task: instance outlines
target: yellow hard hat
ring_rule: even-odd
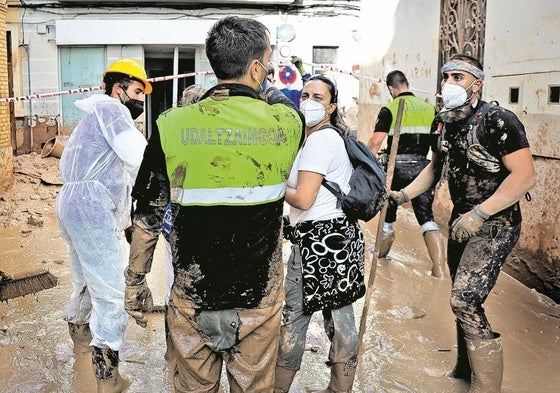
[[[148,81],[147,75],[145,70],[141,62],[135,59],[121,59],[112,63],[103,73],[103,77],[108,73],[115,72],[125,74],[133,78],[137,79],[143,83],[145,88],[144,93],[149,95],[152,91],[152,85]]]

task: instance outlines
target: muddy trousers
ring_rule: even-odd
[[[452,279],[451,299],[450,301],[451,307],[467,339],[492,339],[494,335],[485,314],[483,305],[492,289],[495,285],[502,266],[519,238],[521,224],[515,225],[497,225],[488,220],[478,233],[466,242],[460,243],[448,238],[448,262]]]
[[[399,191],[409,185],[421,172],[430,162],[425,156],[408,154],[404,155],[397,155],[397,159],[394,170],[394,174],[391,186],[391,190]],[[428,222],[434,222],[434,217],[432,207],[435,194],[435,186],[432,186],[430,189],[412,199],[411,202],[415,216],[419,225],[421,226]],[[394,232],[389,233],[384,231],[380,240],[379,253],[379,258],[385,258],[391,249],[395,238]],[[397,218],[397,206],[389,204],[386,212],[385,223],[394,223]],[[435,264],[434,258],[432,258]]]
[[[298,246],[294,245],[288,263],[287,273],[284,286],[286,295],[285,305],[282,314],[282,323],[280,331],[280,343],[277,364],[277,372],[294,377],[296,371],[300,369],[306,342],[306,336],[312,314],[305,314],[303,310],[303,299],[301,258]],[[359,343],[352,304],[336,309],[322,311],[324,319],[324,329],[331,343],[328,360],[329,365],[342,364],[345,370],[351,369],[352,379],[357,367],[357,359]],[[276,386],[275,391],[282,392],[291,385],[291,379],[289,383],[285,383],[283,387]]]
[[[448,261],[452,278],[451,305],[453,311],[457,318],[458,357],[456,366],[450,376],[458,378],[468,379],[472,380],[471,393],[488,392],[500,392],[503,373],[503,359],[501,339],[499,333],[493,332],[486,317],[483,305],[490,292],[496,283],[501,268],[519,238],[521,225],[497,225],[491,222],[486,222],[478,233],[466,242],[460,243],[456,242],[450,238],[448,242]],[[465,363],[465,355],[468,356],[469,368]],[[470,378],[466,374],[471,371]]]
[[[414,160],[400,160],[398,154],[391,186],[391,190],[399,191],[409,185],[430,162],[427,158],[419,155],[413,155]],[[435,185],[428,190],[412,199],[411,203],[417,222],[421,225],[429,221],[433,221],[434,217],[432,208],[435,192]],[[397,216],[397,207],[393,205],[389,204],[386,215],[385,222],[390,223],[395,223]]]
[[[174,350],[174,384],[175,392],[218,393],[220,386],[220,379],[223,365],[225,364],[231,393],[270,393],[274,380],[274,372],[278,349],[278,340],[282,306],[281,302],[272,307],[260,309],[243,309],[208,311],[195,310],[192,306],[178,306],[185,300],[177,299],[172,292],[166,318]]]

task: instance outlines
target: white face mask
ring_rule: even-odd
[[[310,99],[306,99],[300,103],[300,109],[304,115],[306,123],[306,126],[311,127],[315,126],[323,120],[326,116],[326,111],[324,106],[320,103],[316,101]]]
[[[467,90],[471,88],[476,81],[476,80],[466,89],[459,85],[447,83],[443,85],[441,93],[445,109],[453,109],[457,108],[466,104],[469,98],[467,94]]]

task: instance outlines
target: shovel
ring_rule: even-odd
[[[57,286],[58,279],[47,270],[41,270],[14,275],[10,275],[0,270],[0,302],[34,293]]]
[[[381,239],[384,223],[388,206],[388,201],[380,212],[374,249],[368,281],[360,323],[359,332],[359,352],[360,358],[363,354],[365,345],[362,341],[366,328],[369,306],[370,305],[377,265],[379,257],[380,245],[379,239]],[[400,136],[400,132],[404,108],[405,100],[401,99],[399,103],[395,123],[394,133],[389,158],[387,173],[387,189],[390,190],[395,166],[396,162],[396,158]]]

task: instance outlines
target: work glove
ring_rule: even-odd
[[[388,198],[389,203],[394,206],[399,206],[410,201],[409,197],[404,190],[404,189],[399,190],[401,191],[389,191],[387,196]]]
[[[139,275],[131,272],[127,269],[125,276],[125,283],[126,281],[124,304],[125,302],[125,309],[129,315],[133,317],[138,325],[145,328],[147,325],[147,318],[144,314],[144,312],[150,312],[153,307],[153,300],[151,291],[148,286],[145,279],[145,275]]]
[[[301,58],[297,56],[291,56],[291,60],[293,65],[297,68],[299,72],[302,77],[302,80],[305,82],[310,76],[305,70],[303,66],[303,62]]]
[[[478,232],[490,215],[482,211],[478,205],[471,210],[455,219],[451,227],[451,238],[458,242],[463,242],[474,236]]]
[[[300,57],[296,56],[291,56],[291,60],[295,67],[299,69],[298,70],[302,67],[303,63],[302,59]]]

